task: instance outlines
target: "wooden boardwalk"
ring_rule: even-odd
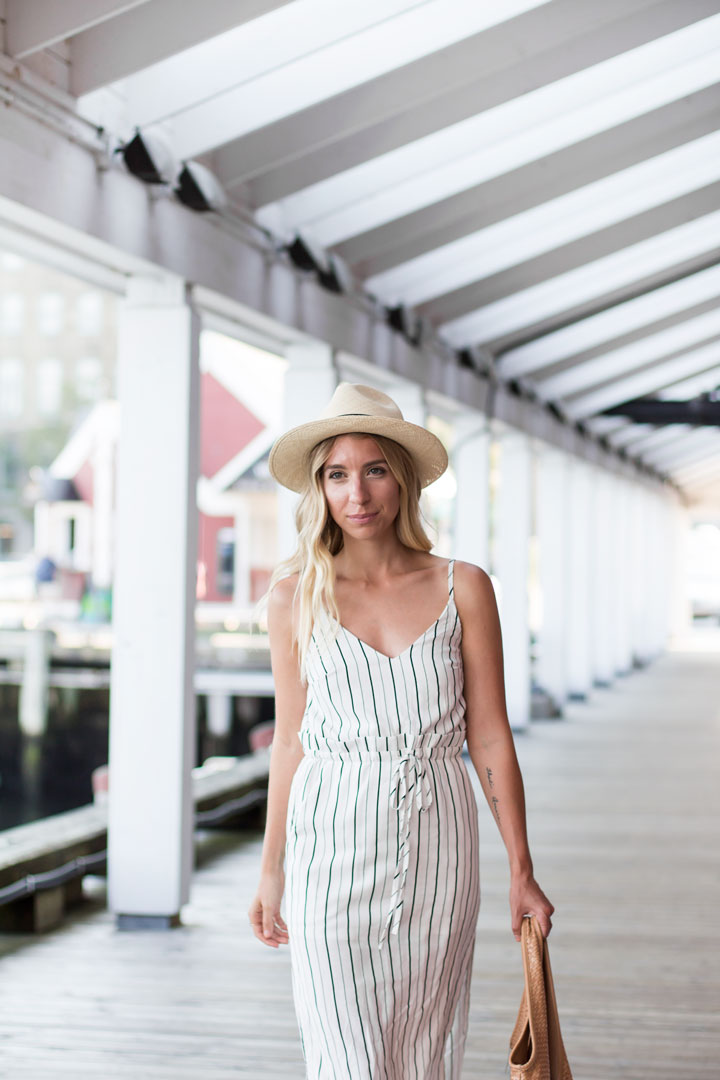
[[[542,721],[517,741],[527,789],[531,842],[538,880],[556,905],[551,954],[567,1048],[576,1080],[717,1080],[720,1057],[720,897],[719,852],[720,643],[709,631],[606,689],[595,691],[588,702],[570,705],[565,721]],[[292,1003],[288,952],[264,948],[250,933],[246,912],[256,884],[261,843],[259,833],[206,834],[190,903],[183,910],[184,926],[171,931],[118,932],[105,908],[102,879],[87,879],[89,903],[62,928],[40,937],[0,935],[0,1077],[11,1079],[211,1080],[303,1078],[303,1065]],[[469,1079],[506,1077],[506,1047],[521,992],[520,953],[509,928],[506,904],[508,880],[504,854],[484,800],[481,804],[481,866],[483,898],[478,926],[470,1034],[463,1076]]]

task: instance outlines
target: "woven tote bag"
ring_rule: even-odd
[[[525,916],[522,923],[521,942],[525,984],[517,1019],[511,1036],[509,1060],[510,1080],[573,1080],[562,1038],[547,943],[543,936],[535,916]]]

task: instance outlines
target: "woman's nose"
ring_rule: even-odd
[[[350,491],[351,497],[355,502],[363,503],[366,501],[368,492],[366,482],[364,476],[357,476],[355,477],[351,477],[350,484]]]

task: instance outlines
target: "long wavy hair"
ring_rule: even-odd
[[[297,630],[293,634],[293,644],[297,644],[301,682],[307,683],[307,657],[313,630],[323,611],[330,616],[330,632],[335,636],[339,629],[339,613],[335,596],[335,574],[333,558],[344,546],[343,532],[330,515],[322,484],[322,471],[338,436],[333,436],[320,441],[309,454],[307,480],[295,510],[295,518],[298,540],[295,552],[277,566],[272,575],[267,591],[254,608],[256,619],[266,606],[272,590],[279,581],[294,574],[299,574],[293,597],[293,610],[298,609]],[[428,552],[434,545],[423,528],[420,504],[421,486],[415,462],[409,451],[395,441],[385,436],[369,434],[379,447],[400,489],[400,506],[394,523],[398,540],[409,549]],[[369,433],[351,432],[353,436],[364,437]]]

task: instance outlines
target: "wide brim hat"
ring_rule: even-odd
[[[405,420],[399,407],[393,399],[381,391],[365,385],[340,382],[330,401],[318,418],[292,428],[278,438],[271,448],[268,462],[270,473],[277,482],[294,491],[301,492],[308,482],[308,460],[313,447],[326,438],[352,432],[359,432],[391,438],[410,452],[417,466],[421,487],[426,487],[443,474],[448,465],[447,453],[441,441],[430,430]]]

